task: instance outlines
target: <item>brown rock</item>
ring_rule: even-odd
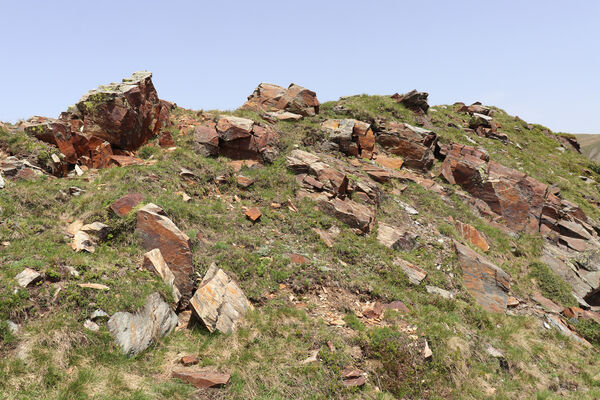
[[[555,313],[558,314],[563,310],[563,308],[551,300],[545,297],[539,293],[534,293],[531,297],[534,301],[541,305],[543,309],[549,312]]]
[[[347,387],[360,386],[364,385],[366,383],[365,372],[361,370],[355,368],[349,367],[344,370],[341,375],[342,379],[342,383]]]
[[[180,301],[181,295],[178,289],[175,285],[175,277],[163,257],[160,249],[156,248],[144,254],[144,257],[142,267],[155,273],[162,278],[163,281],[172,289],[173,299],[176,305]]]
[[[198,357],[194,356],[184,356],[180,359],[180,363],[184,365],[184,366],[188,366],[195,365],[199,363],[199,361]]]
[[[310,263],[311,260],[308,258],[302,255],[291,253],[289,254],[288,254],[291,263],[299,265],[303,265],[309,263]]]
[[[493,312],[505,312],[507,301],[507,294],[510,289],[511,276],[471,249],[454,241],[454,245],[463,274],[463,282],[470,294],[474,297],[478,304],[488,311]]]
[[[376,159],[375,160],[376,163],[384,167],[392,169],[400,169],[404,163],[404,159],[397,157],[390,157],[382,155],[378,155]]]
[[[468,224],[463,223],[459,221],[455,221],[455,226],[463,238],[468,241],[475,246],[486,252],[489,250],[489,246],[486,240],[481,233],[472,226]]]
[[[194,141],[196,150],[200,155],[208,157],[209,156],[217,156],[219,152],[219,135],[217,132],[216,127],[214,123],[210,123],[206,125],[201,125],[195,128],[194,133]]]
[[[428,169],[432,166],[434,159],[434,152],[437,142],[437,135],[431,131],[409,125],[402,123],[387,123],[377,135],[376,140],[384,149],[393,154],[403,157],[405,166],[416,169]]]
[[[175,143],[173,138],[170,132],[166,131],[162,131],[159,136],[158,141],[160,147],[167,148],[175,147]]]
[[[384,305],[384,308],[394,310],[403,313],[409,313],[410,309],[401,301],[393,301],[389,303]]]
[[[203,388],[220,387],[229,383],[231,375],[227,373],[222,373],[205,370],[194,371],[182,370],[174,370],[171,377],[180,379],[193,385],[198,388]]]
[[[359,155],[363,158],[370,159],[374,150],[375,140],[374,134],[369,124],[355,119],[330,119],[323,122],[321,126],[328,134],[331,141],[338,144],[343,153],[354,156]]]
[[[252,207],[245,212],[245,214],[251,221],[256,222],[262,215],[262,214],[258,208],[256,207]]]
[[[428,93],[424,92],[418,92],[417,90],[413,90],[405,94],[401,95],[397,93],[391,96],[395,100],[400,103],[404,105],[408,108],[421,113],[426,113],[429,107],[428,102],[427,104]]]
[[[144,248],[148,250],[159,249],[165,261],[175,277],[174,283],[184,299],[188,299],[191,294],[193,286],[192,277],[193,271],[191,247],[189,238],[182,232],[177,227],[166,215],[163,209],[154,204],[150,203],[141,208],[137,213],[137,220],[136,231],[140,237]]]
[[[406,232],[402,232],[399,228],[386,224],[380,222],[378,225],[377,240],[382,244],[387,247],[395,250],[398,249],[407,250],[412,248],[413,243],[413,238]]]
[[[248,109],[258,112],[265,112],[283,110],[296,114],[304,116],[312,116],[318,113],[320,104],[314,92],[292,83],[287,89],[277,85],[266,83],[261,83],[249,97],[247,101],[241,108]]]
[[[407,275],[409,280],[411,284],[415,285],[419,285],[427,275],[426,271],[415,265],[402,259],[394,259],[394,265],[399,266],[402,271]]]
[[[114,213],[120,217],[124,217],[126,215],[144,199],[143,195],[139,193],[130,193],[118,199],[111,204],[110,208]]]
[[[342,200],[338,198],[334,198],[328,201],[320,201],[318,205],[322,211],[337,218],[351,227],[366,233],[370,232],[375,221],[375,212],[370,208],[355,202],[349,199]]]
[[[250,178],[243,176],[239,175],[241,176],[237,176],[236,181],[237,181],[237,185],[241,187],[242,188],[247,188],[254,184],[254,180]]]

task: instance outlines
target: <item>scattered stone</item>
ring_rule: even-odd
[[[339,233],[339,229],[333,226],[327,231],[317,228],[313,228],[313,231],[320,237],[324,244],[328,247],[333,247],[335,238],[336,238]]]
[[[120,217],[124,217],[125,216],[144,199],[144,195],[137,193],[130,193],[118,199],[111,204],[110,208],[114,213]]]
[[[9,332],[14,335],[15,334],[17,334],[19,330],[19,326],[17,324],[10,320],[8,320],[6,321]]]
[[[403,313],[409,313],[410,309],[401,301],[396,300],[386,304],[384,304],[384,308],[396,311]]]
[[[399,228],[379,222],[378,224],[377,239],[381,244],[391,249],[397,250],[398,249],[405,250],[409,250],[414,247],[414,238],[407,232],[400,232]]]
[[[86,288],[91,289],[107,291],[111,289],[107,286],[102,284],[92,283],[81,283],[77,285],[82,288]]]
[[[263,215],[257,207],[252,207],[245,212],[246,217],[250,219],[253,222],[255,222]]]
[[[107,238],[110,229],[108,225],[98,222],[94,222],[94,223],[81,226],[74,235],[71,245],[71,248],[76,251],[85,251],[94,254],[96,246]],[[71,231],[80,225],[78,220],[69,226],[69,231]]]
[[[435,294],[440,296],[446,299],[452,299],[454,298],[454,294],[448,290],[442,289],[438,287],[427,285],[426,286],[426,291],[431,294]]]
[[[466,240],[486,253],[489,249],[489,245],[483,235],[471,225],[463,223],[459,221],[455,221],[454,224],[460,235]]]
[[[229,373],[221,373],[208,370],[189,371],[187,370],[174,370],[172,373],[172,377],[189,383],[198,388],[203,388],[220,387],[229,383],[231,376]]]
[[[193,273],[192,256],[190,240],[187,235],[180,231],[177,227],[166,215],[163,209],[154,204],[150,203],[140,209],[137,213],[137,220],[136,231],[140,237],[142,242],[142,246],[149,251],[155,249],[159,249],[161,254],[169,269],[175,277],[174,285],[179,291],[183,298],[187,299],[191,296],[193,288],[193,282],[192,277]]]
[[[399,103],[401,103],[406,107],[414,111],[421,113],[426,113],[429,108],[427,101],[428,97],[428,93],[424,92],[418,92],[417,90],[413,90],[405,94],[401,95],[396,93],[390,97],[395,100]]]
[[[166,302],[161,298],[160,294],[155,292],[148,297],[143,308],[135,313],[122,312],[118,312],[113,315],[108,322],[107,325],[109,331],[124,354],[131,356],[138,354],[145,350],[159,339],[165,336],[174,329],[178,321],[177,316]]]
[[[316,350],[311,350],[311,354],[309,357],[299,363],[302,365],[308,364],[312,362],[317,362],[318,360],[319,349],[314,349]]]
[[[507,307],[512,307],[510,308],[516,307],[520,304],[519,300],[516,298],[512,296],[509,296],[507,299]]]
[[[504,354],[489,344],[488,345],[486,348],[486,353],[495,358],[504,358]]]
[[[561,333],[566,336],[582,344],[587,347],[592,347],[592,345],[586,340],[580,336],[569,327],[569,325],[564,322],[558,315],[550,314],[545,314],[546,321],[545,324],[555,328]]]
[[[312,261],[307,257],[302,255],[291,253],[289,254],[288,254],[291,263],[299,265],[302,265],[310,263]]]
[[[316,97],[316,93],[293,83],[286,89],[277,85],[266,83],[261,83],[248,98],[248,99],[241,108],[261,112],[279,111],[282,110],[303,116],[313,116],[318,114],[320,104]]]
[[[241,176],[237,176],[236,180],[239,187],[243,188],[247,188],[254,184],[255,181],[253,179],[243,176],[239,175]]]
[[[98,324],[89,319],[86,319],[84,323],[84,327],[89,330],[92,331],[96,332],[99,331],[100,328]]]
[[[434,161],[434,151],[437,144],[438,136],[433,132],[425,129],[412,126],[404,123],[391,122],[386,124],[377,135],[376,140],[384,149],[393,154],[401,156],[404,160],[404,165],[409,168],[424,170],[431,168]]]
[[[384,305],[381,302],[377,301],[373,304],[365,308],[361,311],[363,317],[371,319],[379,319],[382,315],[385,309]]]
[[[95,321],[96,319],[105,318],[109,318],[109,315],[105,312],[103,310],[97,309],[91,314],[90,319],[91,321]]]
[[[80,188],[76,187],[70,187],[69,190],[69,194],[75,197],[77,197],[86,192],[86,191]]]
[[[474,297],[478,304],[488,311],[493,312],[505,312],[507,301],[507,294],[510,289],[510,275],[468,247],[453,240],[456,253],[463,272],[463,282],[470,294]]]
[[[363,233],[369,233],[373,226],[375,221],[375,211],[367,206],[357,203],[347,198],[344,201],[338,198],[334,198],[330,200],[323,200],[318,203],[319,208],[324,212],[335,217],[341,221]]]
[[[25,288],[32,284],[33,284],[41,280],[42,278],[41,274],[34,270],[26,267],[23,271],[18,274],[15,278],[19,286]]]
[[[428,344],[428,342],[426,339],[425,341],[422,353],[424,359],[427,360],[432,358],[433,354],[433,353]]]
[[[160,276],[165,283],[171,288],[175,304],[180,303],[181,295],[175,283],[175,276],[170,269],[163,257],[160,249],[156,248],[144,254],[143,267],[144,268],[153,272]]]
[[[366,383],[366,373],[363,371],[355,368],[349,367],[344,370],[341,374],[342,382],[346,387],[361,386]]]
[[[373,153],[375,142],[375,137],[370,124],[354,119],[328,119],[322,123],[322,127],[328,134],[330,140],[338,145],[340,150],[347,155],[354,156],[359,156],[363,158],[370,159]]]
[[[205,275],[199,287],[190,301],[192,308],[198,317],[202,320],[209,331],[213,332],[217,330],[224,333],[231,333],[236,329],[239,322],[245,313],[253,308],[240,288],[222,269],[220,269],[213,263]]]
[[[280,120],[283,121],[287,121],[291,120],[296,121],[301,120],[303,116],[302,115],[289,112],[285,111],[277,111],[275,112],[267,112],[263,117],[269,120],[274,121]]]
[[[534,301],[540,305],[545,311],[558,314],[562,312],[563,308],[551,300],[545,297],[539,293],[534,293],[531,297]]]
[[[184,365],[184,366],[188,366],[195,365],[199,363],[199,361],[198,357],[194,356],[184,356],[180,359],[180,363]]]
[[[404,162],[405,161],[401,158],[397,157],[390,157],[382,155],[378,155],[376,159],[375,160],[376,163],[384,167],[392,169],[399,169],[403,166]]]
[[[419,267],[404,260],[399,258],[396,258],[393,263],[397,266],[401,268],[403,272],[407,275],[410,283],[414,285],[419,285],[427,275],[426,271],[425,271]]]
[[[158,139],[158,143],[160,147],[165,148],[170,148],[175,147],[175,143],[173,138],[170,132],[166,131],[162,131],[159,136]]]
[[[186,202],[186,203],[191,201],[192,199],[188,194],[182,191],[177,191],[179,192],[175,192],[175,194],[181,196],[183,201]]]

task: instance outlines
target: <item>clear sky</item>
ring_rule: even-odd
[[[2,55],[0,66],[0,120],[13,121],[33,115],[57,116],[90,88],[121,79],[142,68],[154,72],[154,82],[160,97],[192,109],[232,109],[239,106],[261,81],[285,85],[294,82],[315,91],[322,102],[353,94],[389,94],[416,89],[429,92],[430,105],[478,101],[500,107],[531,122],[541,123],[554,130],[579,133],[600,133],[600,1],[510,0],[344,1],[163,1],[60,1],[0,1],[0,39]]]

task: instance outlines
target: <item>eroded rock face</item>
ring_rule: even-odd
[[[248,109],[258,112],[271,112],[281,110],[303,116],[313,116],[318,113],[320,104],[316,96],[316,93],[296,84],[291,83],[287,89],[277,85],[268,83],[261,83],[249,97],[241,108]]]
[[[213,263],[205,275],[200,285],[194,294],[190,301],[192,308],[198,317],[202,320],[209,331],[213,332],[217,330],[224,333],[230,333],[237,329],[240,320],[247,311],[253,308],[240,288],[222,269],[220,269]]]
[[[342,152],[351,156],[359,156],[368,159],[372,158],[375,142],[375,137],[370,124],[354,119],[330,119],[322,122],[322,127],[328,134],[331,141],[337,144]]]
[[[414,111],[422,113],[426,113],[429,107],[427,101],[428,97],[428,93],[424,92],[419,92],[415,89],[405,94],[401,95],[397,93],[391,96],[395,100],[410,109]]]
[[[152,344],[172,331],[176,326],[178,321],[177,316],[166,302],[162,298],[159,293],[153,293],[147,298],[146,303],[143,308],[135,313],[121,312],[115,313],[108,321],[107,326],[109,331],[124,354],[131,356],[135,355],[145,350]]]
[[[25,132],[45,142],[56,146],[65,157],[67,164],[82,164],[94,169],[123,164],[125,160],[117,157],[130,157],[129,151],[135,151],[149,140],[160,133],[161,129],[169,125],[169,107],[159,99],[151,79],[151,72],[135,72],[131,77],[123,79],[122,83],[112,83],[90,91],[83,96],[77,104],[61,114],[60,119],[34,118],[23,125]]]
[[[193,271],[191,247],[189,238],[182,232],[177,227],[166,215],[163,209],[154,204],[150,203],[141,208],[137,213],[137,219],[136,232],[140,237],[144,248],[148,250],[159,249],[164,260],[175,277],[174,281],[175,285],[183,297],[187,299],[191,296],[192,288],[192,277]]]
[[[480,306],[491,312],[504,312],[506,308],[508,293],[510,289],[511,276],[471,249],[454,241],[454,245],[463,274],[463,279],[464,285]]]
[[[204,156],[212,156],[223,155],[236,160],[259,160],[263,162],[273,162],[278,155],[277,142],[280,136],[270,126],[258,124],[249,119],[232,116],[224,115],[219,117],[214,121],[208,121],[202,125],[195,128],[194,133],[195,146],[198,153]]]
[[[430,169],[434,161],[434,153],[438,138],[434,132],[402,123],[392,123],[387,123],[382,130],[377,133],[376,139],[377,143],[390,153],[401,156],[404,160],[404,166],[415,169]]]

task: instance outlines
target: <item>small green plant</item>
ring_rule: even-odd
[[[600,346],[600,325],[595,321],[591,319],[581,319],[575,324],[575,328],[577,332],[589,342],[598,347]]]
[[[138,156],[143,159],[148,159],[152,156],[159,154],[161,151],[159,147],[149,145],[145,145],[140,148],[137,153]]]
[[[530,264],[530,277],[534,278],[543,295],[548,298],[564,306],[577,306],[577,302],[572,295],[570,286],[545,264],[537,262]]]

